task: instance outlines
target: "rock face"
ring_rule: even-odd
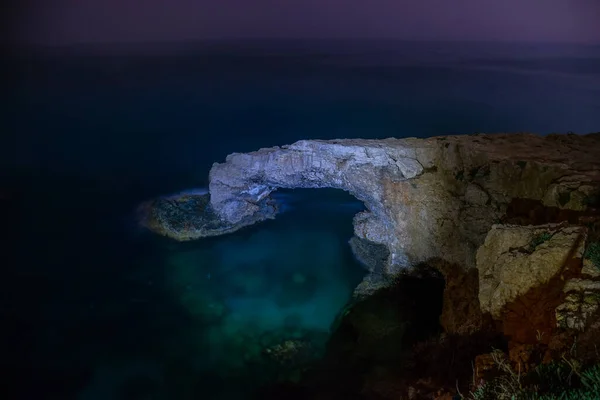
[[[579,330],[583,331],[587,326],[590,320],[597,312],[600,306],[600,281],[579,279],[573,279],[568,282],[563,289],[566,294],[565,302],[556,308],[556,317],[558,324],[561,328],[566,328]]]
[[[519,297],[524,295],[532,289],[549,282],[553,277],[562,272],[568,263],[581,262],[585,248],[587,231],[584,227],[572,227],[550,224],[539,226],[494,225],[477,253],[477,267],[479,271],[479,299],[482,312],[490,312],[493,318],[499,318],[505,305]]]
[[[513,225],[494,225],[477,253],[477,268],[479,279],[479,304],[482,312],[489,313],[494,320],[501,322],[503,334],[510,338],[509,345],[528,346],[551,345],[561,332],[583,332],[600,317],[600,263],[595,263],[594,249],[598,246],[600,218],[583,226],[572,225],[567,223],[523,226]]]
[[[354,217],[355,235],[370,242],[385,245],[390,252],[383,273],[390,275],[436,257],[468,268],[475,266],[475,254],[493,224],[500,221],[515,200],[526,199],[538,203],[541,207],[583,213],[597,205],[600,192],[600,134],[539,136],[531,134],[499,134],[491,135],[449,136],[424,139],[301,141],[289,146],[269,148],[250,153],[229,155],[223,164],[214,164],[210,172],[210,205],[225,226],[240,227],[261,219],[261,204],[277,188],[336,188],[348,191],[365,204],[368,209]]]
[[[563,291],[566,294],[564,303],[557,307],[556,312],[556,318],[558,325],[562,328],[576,329],[581,331],[588,327],[592,317],[597,313],[600,308],[600,265],[598,265],[591,259],[587,258],[583,260],[581,276],[570,280],[566,282]],[[597,242],[594,242],[588,246],[588,249],[593,248],[594,244],[597,246]]]

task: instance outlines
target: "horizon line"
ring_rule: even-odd
[[[325,42],[329,41],[348,42],[371,42],[378,41],[382,42],[445,43],[468,43],[491,44],[532,45],[538,44],[559,45],[600,46],[600,42],[582,41],[534,40],[498,39],[447,39],[413,38],[369,37],[253,37],[246,38],[239,37],[217,37],[213,38],[195,38],[173,39],[133,40],[98,41],[62,42],[47,43],[36,41],[25,41],[18,43],[14,43],[18,46],[29,47],[64,47],[91,46],[102,46],[107,45],[111,46],[128,45],[185,45],[219,43],[240,43],[263,42]]]

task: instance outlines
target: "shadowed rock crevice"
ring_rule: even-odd
[[[458,265],[448,263],[441,259],[430,260],[429,265],[437,270],[443,275],[445,282],[442,312],[440,316],[440,323],[446,333],[457,335],[469,335],[477,332],[493,330],[491,316],[482,312],[479,300],[479,271],[475,268],[466,270]]]
[[[501,219],[501,223],[505,224],[520,225],[539,225],[551,223],[556,223],[567,222],[571,224],[585,224],[599,219],[600,206],[592,202],[589,203],[589,207],[583,210],[575,210],[546,206],[539,200],[535,200],[518,198],[514,198],[507,206],[506,213]]]

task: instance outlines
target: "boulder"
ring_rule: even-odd
[[[481,310],[490,313],[496,320],[501,318],[505,305],[526,294],[531,290],[547,283],[563,271],[568,263],[573,262],[581,263],[586,243],[587,231],[584,227],[555,224],[536,226],[494,225],[486,237],[484,244],[479,249],[476,256],[479,275],[479,298]]]

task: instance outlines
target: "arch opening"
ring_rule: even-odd
[[[348,242],[354,233],[353,216],[365,209],[364,204],[342,189],[280,189],[271,195],[283,207],[277,218],[238,231],[232,234],[184,243],[172,243],[172,250],[168,260],[169,286],[198,327],[196,347],[206,370],[216,371],[223,376],[237,374],[246,378],[258,373],[251,381],[264,382],[269,377],[303,363],[320,357],[330,334],[330,330],[337,316],[352,297],[355,288],[368,272],[353,254]],[[265,368],[273,368],[272,373],[265,373]],[[261,373],[253,372],[259,365]]]

